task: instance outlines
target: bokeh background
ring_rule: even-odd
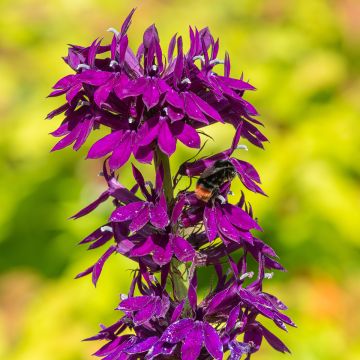
[[[246,96],[256,105],[266,126],[265,132],[270,140],[265,152],[253,147],[240,155],[254,164],[262,175],[264,188],[269,197],[251,196],[255,212],[265,230],[264,237],[277,251],[289,272],[277,274],[266,283],[267,289],[279,295],[290,307],[289,314],[299,326],[282,336],[293,352],[292,358],[298,360],[360,359],[360,233],[358,227],[360,223],[360,120],[360,2],[356,0],[162,0],[134,1],[86,0],[0,0],[0,129],[0,358],[11,360],[82,360],[91,358],[90,353],[99,345],[79,341],[96,333],[100,322],[108,324],[117,319],[116,307],[119,294],[126,292],[133,264],[118,257],[110,259],[96,290],[88,278],[75,281],[73,277],[93,262],[100,254],[87,252],[75,244],[106,219],[108,208],[104,206],[85,219],[70,221],[65,220],[97,196],[105,186],[97,175],[101,164],[93,160],[84,161],[86,147],[77,153],[67,149],[59,153],[48,153],[55,140],[46,134],[56,128],[60,120],[44,121],[45,114],[60,104],[60,99],[45,99],[51,87],[59,77],[69,73],[60,57],[67,53],[66,43],[89,45],[95,37],[112,38],[105,30],[111,26],[117,28],[134,4],[138,8],[129,34],[132,45],[137,46],[145,28],[155,21],[164,46],[174,32],[187,36],[188,25],[209,26],[214,35],[221,37],[221,50],[230,52],[233,73],[240,77],[242,71],[259,90]],[[211,130],[217,141],[211,149],[228,147],[232,132],[226,127]],[[255,359],[282,359],[286,357],[265,346]],[[181,147],[172,164],[174,168],[189,154]],[[132,183],[126,167],[119,176],[124,183]]]

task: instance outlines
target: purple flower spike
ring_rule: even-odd
[[[134,265],[130,287],[127,294],[122,294],[118,309],[120,319],[109,327],[102,326],[98,334],[85,340],[104,340],[105,344],[93,355],[105,360],[166,359],[193,360],[223,359],[248,360],[259,350],[264,341],[279,352],[290,352],[284,343],[261,323],[261,318],[266,317],[282,330],[295,325],[284,313],[287,308],[277,297],[264,291],[266,281],[274,275],[268,270],[284,270],[274,250],[255,234],[262,230],[242,190],[238,202],[230,202],[233,177],[238,176],[245,189],[262,194],[260,176],[253,166],[241,158],[241,149],[247,150],[247,146],[239,143],[241,139],[261,148],[267,139],[258,128],[263,124],[256,119],[258,112],[245,98],[245,93],[256,89],[242,77],[231,77],[230,54],[221,55],[219,40],[214,38],[208,28],[189,30],[189,48],[185,50],[182,36],[173,35],[166,50],[161,47],[158,29],[153,24],[145,30],[142,42],[135,51],[129,47],[128,33],[135,10],[133,9],[118,30],[111,28],[112,38],[109,44],[97,39],[88,46],[71,45],[64,60],[72,72],[56,82],[49,97],[64,96],[64,104],[49,113],[47,119],[62,115],[64,119],[52,135],[59,138],[52,151],[71,146],[78,151],[94,130],[101,128],[107,131],[91,145],[87,159],[105,158],[101,174],[105,181],[105,188],[95,200],[71,217],[75,219],[85,216],[107,201],[114,206],[105,221],[79,243],[94,251],[99,251],[98,260],[75,277],[79,278],[92,274],[92,283],[96,286],[106,262],[115,253],[130,259]],[[206,150],[200,135],[206,133],[206,128],[216,123],[231,124],[235,131],[233,139],[228,139],[223,151],[211,155],[202,153]],[[194,151],[194,156],[176,169],[171,169],[170,158],[178,150],[179,142]],[[200,266],[215,270],[216,283],[206,289],[199,274]],[[133,181],[128,188],[122,184],[121,176],[128,167],[130,157],[135,162],[131,167]],[[137,162],[154,165],[154,176],[147,178],[137,166]],[[249,256],[256,262],[257,266],[248,267]],[[203,290],[200,296],[198,286]]]

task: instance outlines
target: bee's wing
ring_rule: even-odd
[[[200,178],[203,179],[204,179],[217,173],[222,171],[223,168],[221,167],[216,167],[212,166],[212,167],[206,169],[201,173]]]

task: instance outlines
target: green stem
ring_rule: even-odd
[[[172,282],[174,298],[178,300],[182,300],[187,296],[189,284],[188,283],[187,271],[186,264],[183,264],[175,258],[173,258],[170,264],[170,274]],[[174,195],[172,183],[172,179],[170,165],[169,157],[165,154],[158,148],[155,153],[155,171],[159,168],[160,164],[162,164],[164,171],[164,176],[163,185],[164,193],[166,198],[168,209],[171,211],[174,204]]]

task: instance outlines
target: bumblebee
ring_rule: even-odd
[[[219,189],[221,185],[227,181],[232,181],[236,174],[236,170],[230,161],[226,160],[219,160],[214,163],[214,165],[204,170],[204,171],[200,176],[197,182],[195,190],[195,194],[198,199],[207,202],[215,195],[217,194]]]

